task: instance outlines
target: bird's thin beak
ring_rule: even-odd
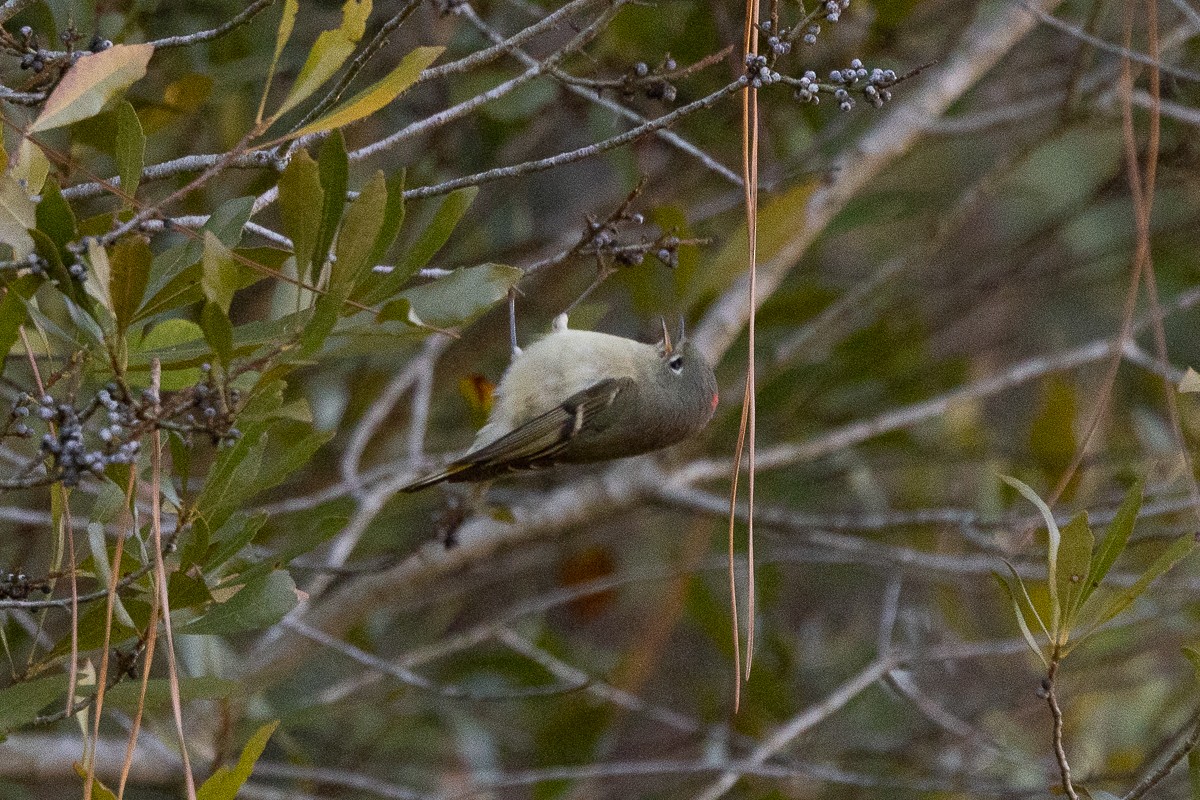
[[[673,353],[673,348],[668,329],[667,328],[664,315],[664,317],[660,317],[663,339],[662,346],[664,354],[664,357],[668,357]]]

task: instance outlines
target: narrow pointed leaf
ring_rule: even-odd
[[[1137,599],[1153,581],[1168,571],[1177,563],[1192,552],[1196,544],[1196,534],[1188,533],[1175,540],[1143,573],[1134,584],[1124,590],[1110,600],[1098,617],[1096,625],[1102,624],[1116,617]]]
[[[417,271],[426,266],[435,254],[444,246],[470,206],[478,192],[478,187],[466,187],[449,194],[443,198],[430,220],[412,245],[402,261],[392,272],[368,283],[360,298],[366,305],[373,305],[393,297],[399,290]]]
[[[222,766],[207,779],[197,790],[197,800],[234,800],[242,786],[249,778],[255,765],[262,754],[270,737],[279,725],[279,721],[273,721],[260,727],[250,739],[244,748],[235,767]]]
[[[1063,605],[1063,611],[1061,619],[1061,630],[1056,632],[1059,642],[1064,641],[1078,609],[1090,570],[1094,538],[1089,526],[1087,512],[1081,512],[1061,530],[1062,540],[1059,554],[1058,573],[1058,593]]]
[[[263,91],[256,117],[256,122],[261,122],[266,101],[278,64],[282,51],[287,43],[294,28],[295,20],[299,10],[299,0],[285,0],[281,18],[277,33],[274,51],[264,84]]]
[[[7,356],[19,338],[19,329],[27,317],[26,301],[34,294],[43,281],[41,276],[29,274],[9,282],[6,287],[0,288],[0,360],[0,374],[1,376],[8,361]]]
[[[311,49],[307,59],[282,105],[276,113],[276,117],[285,113],[312,95],[337,72],[352,53],[365,31],[366,22],[372,7],[370,0],[347,0],[343,7],[343,21],[339,28],[321,33]]]
[[[44,182],[42,190],[42,199],[37,205],[35,217],[37,228],[45,233],[57,246],[61,256],[65,261],[68,256],[67,244],[78,238],[78,227],[76,218],[70,206],[62,196],[56,181],[49,179]]]
[[[207,300],[218,305],[227,316],[229,311],[234,293],[238,287],[238,266],[231,253],[211,231],[204,234],[204,246],[202,260],[201,286]]]
[[[1031,650],[1035,653],[1044,664],[1048,664],[1026,621],[1020,605],[1015,594],[1009,584],[1000,574],[993,572],[993,576],[1010,601],[1016,621],[1023,636]]]
[[[523,274],[520,269],[500,264],[487,264],[474,267],[456,270],[450,275],[405,291],[400,298],[385,305],[378,315],[379,321],[396,320],[429,326],[435,329],[453,328],[469,324],[498,302],[506,298],[509,290],[518,283]]]
[[[304,280],[310,275],[314,253],[323,214],[324,196],[317,164],[305,150],[300,150],[293,155],[278,181],[280,214],[285,234],[292,240],[298,274]]]
[[[208,344],[221,362],[223,366],[228,367],[233,354],[233,328],[228,316],[218,303],[209,300],[202,308],[200,324]]]
[[[123,332],[128,329],[142,300],[149,277],[149,272],[153,257],[147,238],[138,234],[124,237],[114,245],[109,255],[109,262],[111,270],[111,281],[109,286],[110,306],[115,318],[118,331]]]
[[[0,178],[0,243],[12,247],[14,260],[23,259],[35,250],[34,241],[28,230],[36,226],[36,206],[25,189],[14,179],[11,173],[4,173]]]
[[[194,634],[223,635],[245,631],[260,630],[276,623],[295,607],[298,601],[294,582],[285,570],[274,570],[245,585],[226,601],[214,606],[207,614],[181,627],[179,633]]]
[[[1028,500],[1037,507],[1043,517],[1048,533],[1047,566],[1047,579],[1051,605],[1051,621],[1050,630],[1058,631],[1062,608],[1058,592],[1057,569],[1058,553],[1061,541],[1061,534],[1051,511],[1047,504],[1041,499],[1033,489],[1023,482],[1010,476],[1000,476],[1004,481],[1014,488]]]
[[[319,349],[336,324],[338,319],[346,313],[345,303],[355,285],[368,268],[368,259],[383,223],[387,198],[386,181],[378,170],[347,210],[337,237],[336,257],[331,263],[328,283],[323,294],[317,298],[313,318],[305,330],[303,341],[305,352],[314,352]]]
[[[345,200],[348,183],[348,163],[344,139],[340,131],[335,131],[324,142],[318,156],[320,182],[324,193],[321,217],[312,258],[312,276],[315,283],[326,260],[345,207]]]
[[[52,92],[38,117],[29,129],[33,133],[61,127],[98,114],[113,96],[121,92],[145,75],[146,69],[155,48],[150,44],[122,45],[118,44],[100,52],[82,56],[71,66]]]
[[[356,198],[349,206],[342,221],[335,248],[336,260],[331,274],[330,289],[345,287],[346,296],[371,265],[369,261],[384,222],[388,195],[386,182],[382,171],[377,171]]]
[[[145,152],[145,137],[141,123],[132,105],[127,101],[123,101],[118,107],[116,115],[117,129],[116,139],[114,143],[115,155],[122,192],[131,197],[135,196],[144,166]]]
[[[371,115],[391,102],[416,82],[422,71],[432,64],[443,51],[443,47],[418,47],[406,55],[399,65],[381,80],[333,110],[328,114],[289,134],[288,139],[342,127]]]
[[[1143,483],[1139,480],[1129,489],[1123,502],[1112,521],[1108,526],[1105,537],[1099,546],[1092,561],[1083,593],[1080,600],[1081,605],[1095,591],[1125,548],[1137,522],[1143,497]]]
[[[381,263],[388,250],[396,239],[405,217],[405,203],[403,195],[405,180],[405,172],[402,168],[387,179],[387,199],[384,216],[384,220],[367,263],[372,267]]]

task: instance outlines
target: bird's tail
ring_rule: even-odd
[[[457,475],[470,467],[470,464],[451,464],[450,466],[439,472],[420,478],[413,482],[401,488],[400,491],[406,493],[413,493],[448,480],[454,480]]]

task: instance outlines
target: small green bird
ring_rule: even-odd
[[[517,354],[499,383],[487,423],[480,429],[470,450],[441,471],[404,486],[403,491],[414,492],[441,482],[483,481],[514,471],[541,469],[561,463],[596,462],[641,454],[675,444],[703,429],[714,414],[719,398],[714,372],[690,341],[673,346],[664,321],[662,342],[652,345],[613,335],[567,328],[565,315],[559,315],[552,332]]]

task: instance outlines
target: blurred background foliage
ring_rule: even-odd
[[[1137,242],[1123,140],[1119,55],[1043,22],[1016,38],[942,116],[905,106],[921,88],[945,80],[958,52],[990,17],[1036,13],[1019,0],[860,0],[776,65],[782,73],[824,75],[854,60],[913,76],[883,109],[798,103],[784,84],[762,89],[759,262],[785,259],[757,317],[758,449],[783,455],[759,476],[757,640],[753,670],[734,716],[724,501],[747,363],[745,327],[716,364],[723,400],[709,429],[679,448],[617,468],[569,468],[498,482],[478,518],[464,520],[455,493],[395,494],[396,487],[467,446],[509,357],[507,287],[515,283],[517,341],[529,343],[597,278],[597,258],[583,253],[522,276],[490,267],[463,287],[446,270],[504,264],[524,270],[569,249],[644,182],[617,234],[649,248],[640,264],[621,266],[574,310],[571,324],[650,340],[662,315],[701,331],[746,271],[743,188],[656,136],[566,166],[485,183],[473,192],[408,199],[397,239],[380,262],[405,278],[367,305],[405,301],[384,326],[346,306],[331,337],[302,344],[303,328],[278,327],[225,359],[195,284],[224,250],[295,276],[288,248],[248,227],[249,201],[281,180],[274,163],[229,167],[162,211],[183,221],[207,214],[218,245],[150,228],[146,259],[183,247],[190,294],[131,323],[126,380],[137,398],[152,354],[165,357],[164,385],[198,409],[197,385],[233,399],[221,430],[167,436],[167,533],[188,507],[167,563],[187,739],[198,781],[237,758],[264,722],[280,720],[240,797],[694,797],[741,763],[730,797],[1043,797],[1059,783],[1039,663],[990,574],[1010,561],[1044,608],[1046,535],[1039,516],[1000,476],[1016,476],[1049,498],[1101,413],[1079,468],[1054,507],[1062,522],[1087,509],[1099,538],[1132,484],[1146,482],[1142,517],[1108,584],[1127,587],[1178,534],[1196,530],[1191,470],[1171,429],[1167,398],[1200,353],[1193,293],[1200,278],[1200,10],[1187,0],[1157,4],[1165,65],[1150,245],[1168,353],[1158,364],[1149,328],[1139,328],[1106,392],[1107,349],[1073,359],[1077,348],[1118,335]],[[84,742],[76,720],[36,721],[64,704],[72,634],[64,609],[21,609],[18,574],[64,598],[62,505],[71,508],[82,595],[101,588],[121,524],[127,468],[118,463],[68,489],[56,482],[0,494],[0,564],[13,573],[0,600],[5,670],[0,682],[0,798],[71,797]],[[1181,649],[1197,643],[1196,565],[1186,560],[1065,662],[1056,682],[1073,773],[1100,797],[1129,791],[1195,722],[1196,673]],[[228,153],[250,130],[272,60],[281,2],[212,41],[156,51],[145,76],[124,93],[144,133],[146,168],[188,155]],[[582,147],[628,130],[630,123],[545,74],[463,118],[343,167],[348,188],[365,191],[377,169],[409,190]],[[650,119],[718,90],[742,73],[742,8],[695,0],[626,4],[593,42],[561,63],[566,75],[611,79],[673,59],[685,67],[736,43],[733,53],[676,82],[677,100],[601,92]],[[126,45],[213,29],[246,8],[239,2],[38,2],[4,22],[10,35],[27,25],[48,50],[68,28]],[[356,79],[351,94],[381,79],[417,45],[442,45],[441,65],[491,45],[464,8],[509,37],[558,7],[529,0],[421,3]],[[105,348],[48,282],[29,305],[36,354],[55,401],[83,406],[116,376]],[[423,84],[340,132],[350,153],[517,76],[526,66],[506,57]],[[121,173],[117,107],[43,136],[53,180],[65,188]],[[125,796],[149,799],[183,792],[162,655],[153,661],[139,754]],[[807,248],[789,246],[812,220],[812,200],[868,155],[861,144],[908,112],[925,127],[903,153],[855,189]],[[244,266],[220,273],[237,288],[227,312],[235,340],[312,302],[312,294]],[[741,108],[734,94],[671,127],[715,162],[741,172]],[[1083,0],[1035,5],[1119,48],[1123,13],[1134,14],[1132,49],[1146,53],[1149,3]],[[138,697],[132,676],[110,690],[101,720],[96,776],[115,789]],[[277,109],[319,33],[342,23],[341,3],[304,0],[266,106]],[[144,576],[129,584],[111,629],[113,648],[144,638],[155,590]],[[119,198],[68,195],[80,240],[118,225]],[[138,463],[140,515],[122,569],[150,568],[148,437]],[[106,626],[103,600],[79,607],[79,663],[98,665]],[[644,474],[667,483],[570,509],[572,489]],[[772,732],[816,708],[819,724],[752,769],[748,759]],[[1132,122],[1144,169],[1150,130],[1149,68],[1135,63]],[[25,351],[14,339],[2,379],[6,404],[37,391]],[[17,437],[10,419],[0,449],[6,476],[39,459],[38,438]],[[196,178],[196,171],[144,176],[136,197],[150,206]],[[590,21],[593,7],[523,45],[544,58]],[[47,88],[6,44],[0,80],[21,93]],[[36,110],[8,103],[3,143],[11,160]],[[514,533],[448,550],[438,542],[475,523]],[[849,681],[893,651],[906,655],[821,714]],[[1185,450],[1200,437],[1200,405],[1177,396]],[[1200,797],[1182,768],[1155,787],[1156,797]],[[338,161],[338,136],[305,144],[322,165]],[[277,203],[252,216],[268,232],[288,229]],[[367,23],[365,43],[401,5],[378,2]],[[672,268],[648,245],[683,238]],[[433,326],[459,329],[453,339],[404,321],[411,308]],[[366,293],[388,279],[372,272],[353,291]],[[23,269],[0,271],[10,293]],[[450,565],[417,574],[424,557]],[[933,414],[920,404],[951,395]]]

